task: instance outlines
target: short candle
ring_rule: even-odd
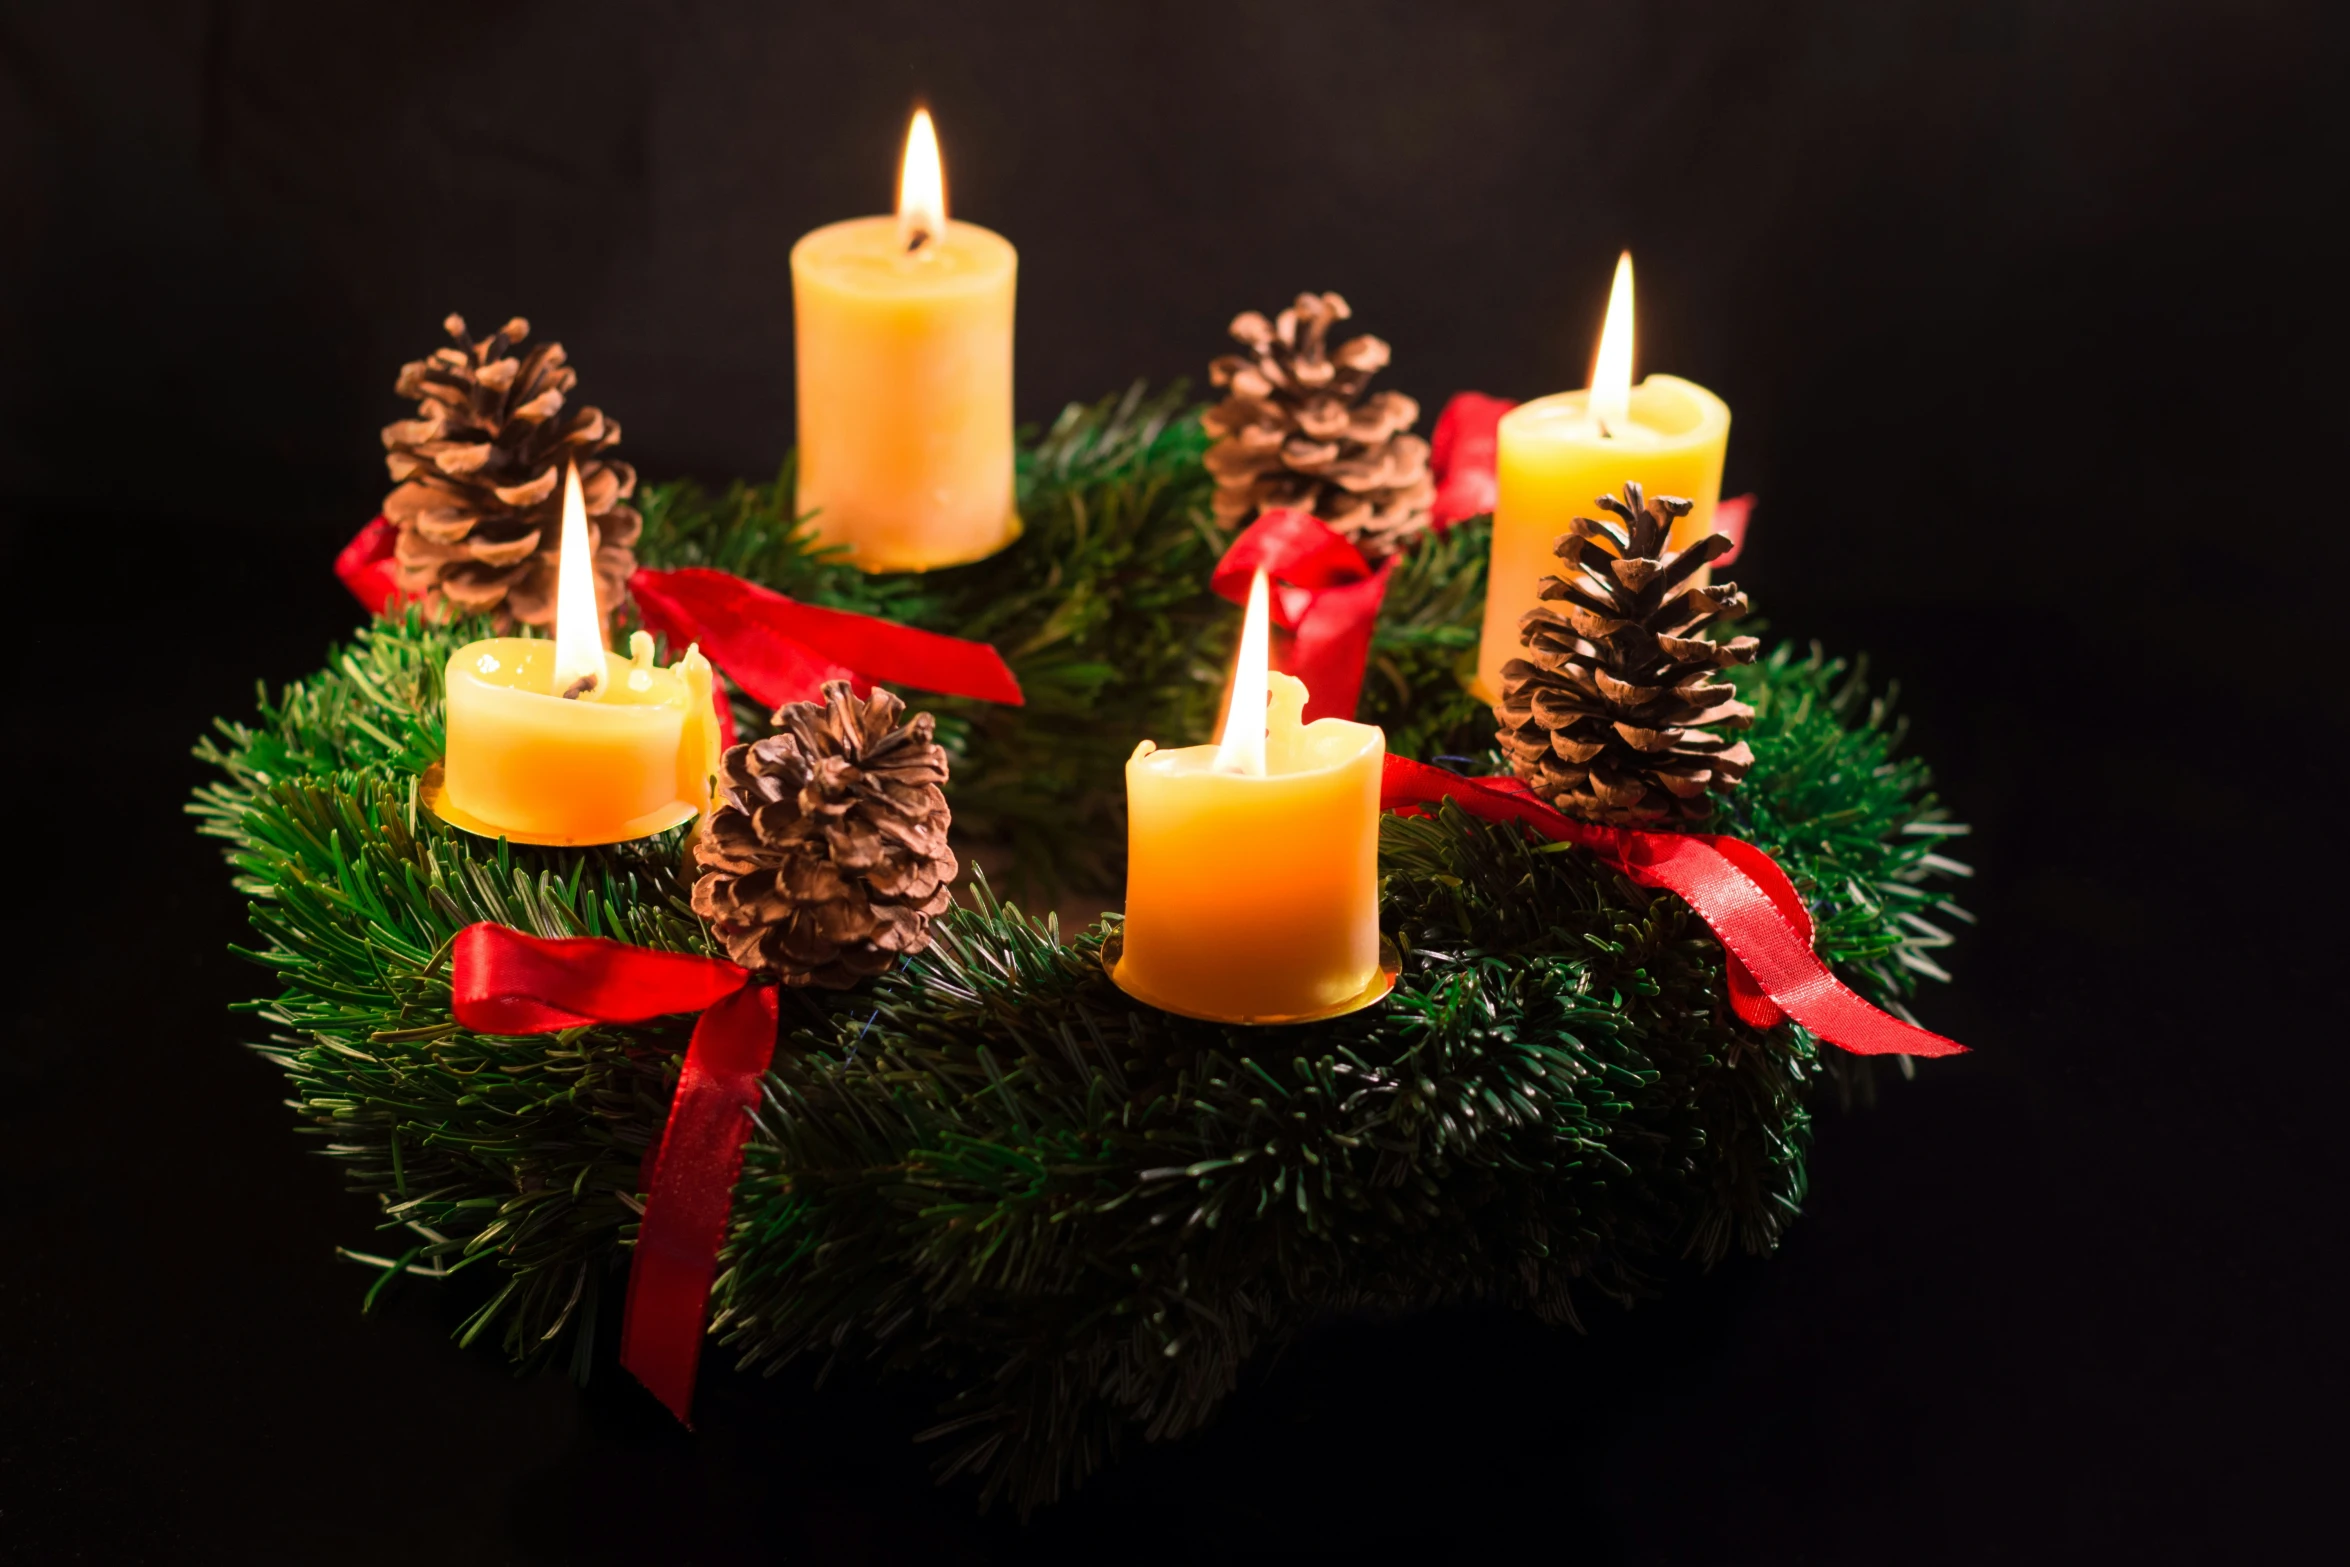
[[[1597,496],[1618,493],[1626,481],[1638,482],[1648,494],[1688,498],[1693,509],[1676,523],[1669,546],[1679,549],[1709,535],[1720,490],[1731,412],[1712,391],[1666,374],[1632,384],[1632,273],[1629,253],[1620,258],[1590,389],[1548,395],[1513,408],[1499,423],[1496,463],[1498,488],[1475,695],[1491,704],[1501,695],[1501,666],[1523,653],[1518,623],[1539,604],[1540,581],[1560,570],[1553,545],[1576,515],[1592,515]]]
[[[1130,864],[1117,982],[1132,995],[1167,1011],[1232,1022],[1273,1023],[1324,1015],[1363,995],[1380,978],[1377,841],[1384,734],[1378,727],[1332,718],[1302,722],[1308,688],[1291,676],[1268,672],[1267,581],[1260,571],[1254,583],[1223,738],[1218,744],[1162,751],[1146,739],[1126,764]]]
[[[582,845],[626,841],[680,825],[706,806],[719,758],[710,666],[695,647],[669,669],[652,664],[653,638],[638,631],[627,659],[605,651],[595,602],[584,512],[575,468],[567,477],[555,639],[493,638],[468,643],[452,654],[445,668],[446,740],[438,813],[467,830],[539,844]]]
[[[943,177],[929,115],[918,112],[908,138],[897,215],[836,222],[802,237],[791,253],[795,310],[798,426],[797,503],[822,543],[845,546],[850,560],[868,570],[921,570],[972,561],[993,553],[1015,538],[1012,341],[1017,252],[1009,242],[983,227],[947,218]]]

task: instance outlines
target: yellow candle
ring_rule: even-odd
[[[1254,584],[1224,737],[1218,745],[1161,751],[1145,740],[1128,762],[1129,874],[1117,983],[1135,997],[1168,1011],[1234,1022],[1278,1022],[1329,1014],[1383,987],[1378,924],[1377,825],[1384,735],[1377,727],[1331,718],[1302,722],[1307,688],[1291,676],[1267,672],[1267,580],[1260,571]]]
[[[695,647],[668,670],[653,665],[651,636],[636,632],[629,659],[604,651],[577,473],[568,474],[557,590],[557,634],[554,639],[492,638],[467,644],[452,655],[445,669],[446,746],[436,812],[461,828],[529,843],[581,845],[625,841],[678,826],[705,807],[719,758],[710,666]]]
[[[1521,616],[1538,605],[1541,580],[1560,571],[1553,547],[1576,515],[1593,515],[1597,496],[1619,492],[1626,481],[1639,482],[1647,493],[1686,497],[1693,509],[1675,525],[1670,546],[1681,549],[1710,533],[1719,495],[1730,417],[1727,405],[1705,388],[1675,377],[1654,374],[1636,386],[1631,381],[1632,277],[1629,254],[1620,259],[1591,389],[1557,394],[1519,405],[1499,421],[1497,464],[1498,491],[1475,695],[1491,703],[1500,697],[1502,665],[1524,652],[1518,631]]]
[[[838,222],[803,236],[792,251],[797,357],[798,505],[824,543],[846,546],[851,560],[869,570],[920,570],[977,560],[1000,549],[1020,531],[1014,500],[1012,338],[1017,252],[1002,236],[967,222],[949,221],[935,139],[927,112],[918,112],[908,139],[897,215]]]
[[[443,800],[462,825],[528,842],[574,844],[618,842],[675,827],[698,812],[718,763],[709,666],[696,649],[668,670],[653,665],[651,636],[638,632],[633,660],[604,652],[606,678],[601,687],[576,699],[557,696],[553,644],[543,639],[497,638],[469,643],[452,656],[446,669],[447,729]]]

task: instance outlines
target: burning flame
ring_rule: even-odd
[[[901,166],[897,211],[900,243],[907,252],[916,252],[944,234],[947,216],[942,163],[932,119],[926,109],[916,109],[910,125]]]
[[[568,694],[584,680],[586,692],[601,688],[605,674],[603,627],[596,597],[593,553],[577,465],[568,463],[565,480],[557,577],[554,663],[556,695]]]
[[[1243,631],[1235,661],[1231,694],[1215,763],[1215,770],[1259,777],[1267,775],[1266,744],[1270,652],[1269,631],[1269,583],[1266,571],[1260,567],[1254,575],[1246,608]]]
[[[1631,254],[1626,250],[1619,258],[1592,374],[1588,406],[1602,433],[1611,435],[1628,424],[1633,357],[1633,271]]]

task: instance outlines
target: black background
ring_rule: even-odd
[[[2340,42],[2313,4],[1932,3],[1072,5],[10,4],[0,7],[0,495],[6,499],[13,960],[0,1105],[0,1556],[31,1561],[1191,1561],[1250,1555],[1696,1562],[2255,1558],[2314,1526],[2340,1471],[2341,921],[2321,895],[2340,777],[2341,453]],[[1922,1014],[1977,1049],[1821,1122],[1809,1211],[1778,1258],[1682,1277],[1634,1312],[1596,1304],[1584,1337],[1483,1310],[1335,1325],[1265,1370],[1207,1433],[1124,1463],[1024,1529],[926,1481],[924,1388],[707,1374],[691,1438],[617,1374],[582,1392],[445,1343],[458,1301],[418,1284],[368,1318],[333,1242],[365,1243],[372,1216],[300,1142],[231,1002],[259,991],[225,876],[179,814],[201,725],[305,669],[357,619],[326,562],[378,500],[392,377],[452,308],[560,337],[648,475],[772,473],[792,428],[787,246],[811,225],[886,205],[905,112],[921,96],[938,112],[955,209],[1021,245],[1020,412],[1201,369],[1234,311],[1339,287],[1428,408],[1465,386],[1521,397],[1581,383],[1616,249],[1640,263],[1640,362],[1712,385],[1737,411],[1728,484],[1764,496],[1742,580],[1779,628],[1876,654],[1974,838],[1976,934]]]

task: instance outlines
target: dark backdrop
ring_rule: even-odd
[[[2345,78],[2317,5],[2136,0],[1532,5],[341,5],[12,0],[0,9],[0,494],[7,520],[14,948],[0,1108],[0,1554],[31,1560],[639,1561],[1162,1560],[1349,1552],[1432,1560],[1752,1561],[2249,1557],[2289,1545],[2323,1499],[2338,1461],[2339,918],[2308,894],[2339,773],[2341,524],[2323,502],[2341,446],[2339,166],[2323,145]],[[379,497],[392,377],[452,308],[561,337],[648,474],[769,474],[791,439],[788,244],[816,223],[885,206],[905,112],[919,96],[938,112],[956,210],[1020,244],[1019,405],[1028,419],[1143,377],[1197,374],[1234,311],[1336,286],[1397,350],[1392,380],[1433,405],[1464,386],[1522,396],[1580,383],[1616,249],[1640,261],[1640,361],[1714,386],[1737,411],[1728,481],[1765,497],[1743,579],[1779,628],[1877,654],[1976,839],[1978,934],[1922,1014],[1978,1049],[1821,1121],[1809,1211],[1780,1257],[1680,1278],[1632,1313],[1596,1304],[1585,1337],[1478,1310],[1335,1326],[1270,1368],[1198,1439],[1144,1451],[1023,1531],[925,1483],[922,1388],[706,1376],[699,1437],[677,1432],[626,1379],[511,1382],[492,1352],[448,1346],[457,1300],[418,1286],[360,1317],[361,1272],[332,1257],[371,1217],[302,1146],[228,1004],[261,983],[231,956],[239,906],[178,813],[201,724],[305,668],[356,619],[325,563]]]

